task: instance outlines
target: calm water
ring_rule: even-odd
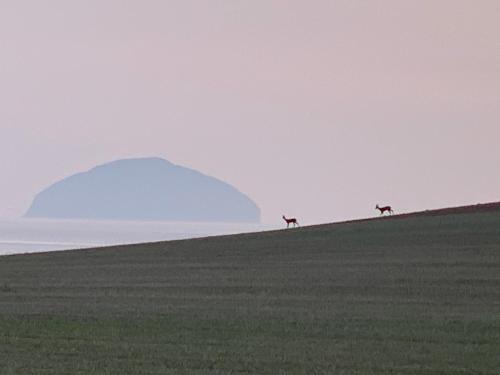
[[[191,238],[197,237],[258,231],[273,229],[274,226],[259,224],[201,223],[148,222],[104,221],[63,220],[16,219],[16,220],[0,220],[0,255],[19,253],[86,248],[111,245],[136,243]]]

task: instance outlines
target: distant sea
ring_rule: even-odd
[[[0,255],[74,249],[78,249],[116,245],[181,239],[268,230],[276,228],[275,226],[259,224],[223,223],[154,222],[110,221],[76,220],[22,219],[0,220]]]

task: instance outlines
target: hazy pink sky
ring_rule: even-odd
[[[132,1],[116,0],[46,1],[0,0],[0,218],[23,215],[37,191],[65,176],[120,157],[159,156],[225,180],[253,198],[261,207],[265,223],[280,220],[282,213],[297,216],[304,224],[373,215],[375,203],[392,204],[397,212],[461,204],[500,200],[500,1],[421,1],[314,1],[230,0]]]

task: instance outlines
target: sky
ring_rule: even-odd
[[[392,205],[396,213],[500,200],[500,2],[496,0],[380,0],[376,1],[212,0],[79,0],[0,0],[0,218],[20,217],[30,205],[35,194],[57,180],[108,161],[132,157],[157,156],[229,182],[258,203],[265,223],[276,223],[283,213],[310,224],[377,215],[375,204]]]

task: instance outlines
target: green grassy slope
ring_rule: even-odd
[[[0,257],[0,374],[471,374],[499,374],[500,368],[500,211],[326,225],[271,232],[80,251]]]

